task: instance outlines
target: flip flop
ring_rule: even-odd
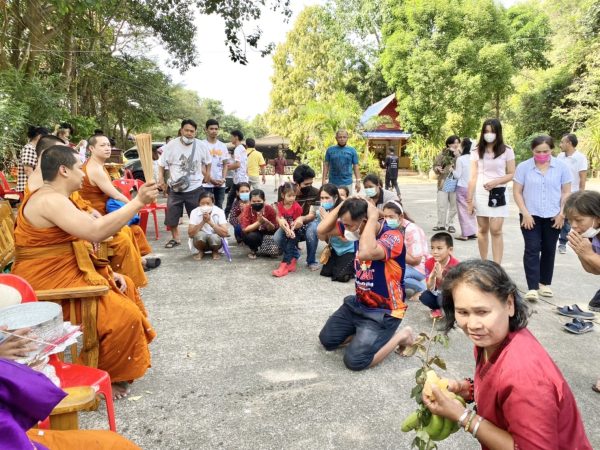
[[[173,248],[177,246],[182,245],[180,243],[173,239],[170,239],[165,246],[165,248],[169,248],[167,249]]]
[[[446,228],[444,227],[439,227],[437,226],[432,228],[433,231],[446,231]]]
[[[454,238],[457,240],[462,241],[468,241],[469,239],[469,237],[461,236],[459,236]]]
[[[567,306],[557,307],[558,314],[565,316],[574,318],[587,319],[593,319],[596,315],[593,313],[583,311],[578,305],[575,304],[571,306]]]
[[[575,334],[582,334],[593,330],[593,322],[585,322],[578,319],[574,319],[573,322],[564,324],[564,328],[565,330]]]
[[[145,269],[151,270],[156,268],[160,266],[161,262],[161,259],[157,257],[147,257],[149,258],[145,258]]]

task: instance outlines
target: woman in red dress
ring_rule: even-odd
[[[476,366],[474,383],[469,380],[451,380],[449,390],[476,402],[476,409],[465,408],[456,400],[450,400],[435,386],[432,398],[423,397],[424,404],[433,413],[456,421],[479,441],[483,449],[562,450],[593,450],[588,439],[572,392],[556,364],[527,328],[528,309],[519,296],[516,285],[499,265],[491,261],[471,260],[459,264],[448,273],[443,285],[443,307],[447,321],[446,326],[448,331],[457,324],[475,345]]]

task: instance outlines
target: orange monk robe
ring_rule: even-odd
[[[52,450],[73,450],[77,449],[94,450],[142,450],[137,445],[116,433],[110,431],[100,430],[67,430],[63,431],[55,430],[47,430],[31,429],[27,433],[30,440],[43,445]]]
[[[90,203],[92,207],[103,215],[107,214],[106,207],[106,203],[110,197],[106,194],[97,186],[92,185],[87,175],[87,165],[88,161],[81,167],[85,174],[83,181],[81,190],[79,192],[82,198]],[[130,227],[139,249],[142,256],[152,253],[152,249],[146,238],[145,234],[141,228],[137,225],[131,225]],[[103,168],[106,175],[110,180],[110,176],[107,170]]]
[[[108,285],[111,290],[105,295],[99,298],[98,306],[97,327],[99,338],[99,368],[108,372],[113,382],[128,381],[142,377],[150,366],[151,360],[148,344],[153,340],[156,334],[147,318],[146,310],[131,279],[126,276],[127,290],[125,294],[120,292],[113,279],[108,265],[84,272],[76,259],[73,242],[92,248],[90,244],[79,240],[57,227],[43,228],[35,228],[27,220],[22,212],[29,199],[25,199],[19,211],[15,232],[16,257],[11,272],[24,278],[37,290],[94,285]],[[64,320],[69,320],[68,307],[63,307]],[[56,246],[51,249],[46,246]],[[39,256],[32,257],[31,253]]]
[[[143,268],[141,257],[141,253],[131,227],[125,226],[108,241],[108,246],[113,250],[113,254],[110,258],[110,263],[113,270],[131,278],[137,287],[142,287],[146,286],[148,281]],[[89,212],[93,210],[91,203],[83,199],[77,190],[70,197],[74,204],[82,211]]]

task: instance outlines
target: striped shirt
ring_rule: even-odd
[[[553,156],[547,171],[544,175],[536,166],[533,158],[528,159],[517,166],[513,181],[523,186],[523,196],[526,208],[532,216],[536,216],[542,218],[552,218],[559,214],[561,202],[562,186],[572,182],[572,178],[570,170],[566,165]]]

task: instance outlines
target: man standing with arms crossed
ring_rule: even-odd
[[[214,119],[209,119],[206,123],[206,139],[200,142],[205,144],[211,156],[212,160],[211,170],[209,175],[204,181],[202,185],[205,190],[213,193],[214,197],[214,204],[221,209],[225,198],[227,167],[227,163],[229,159],[229,153],[226,145],[217,139],[219,128],[219,123]]]
[[[204,179],[210,178],[212,160],[207,148],[200,140],[196,139],[197,125],[192,119],[186,119],[181,122],[180,137],[172,140],[164,146],[164,151],[159,163],[159,186],[165,191],[167,187],[165,180],[165,169],[170,170],[170,177],[165,225],[169,227],[173,238],[166,244],[164,248],[172,248],[181,244],[178,227],[180,218],[183,214],[184,205],[189,217],[192,210],[198,207],[198,201]]]
[[[348,132],[345,130],[338,130],[336,134],[337,145],[329,147],[326,152],[323,168],[322,184],[326,184],[328,177],[330,182],[339,187],[345,186],[352,194],[352,173],[354,173],[356,180],[355,186],[356,192],[360,192],[360,185],[361,181],[358,163],[358,154],[354,148],[346,145],[348,140]]]

